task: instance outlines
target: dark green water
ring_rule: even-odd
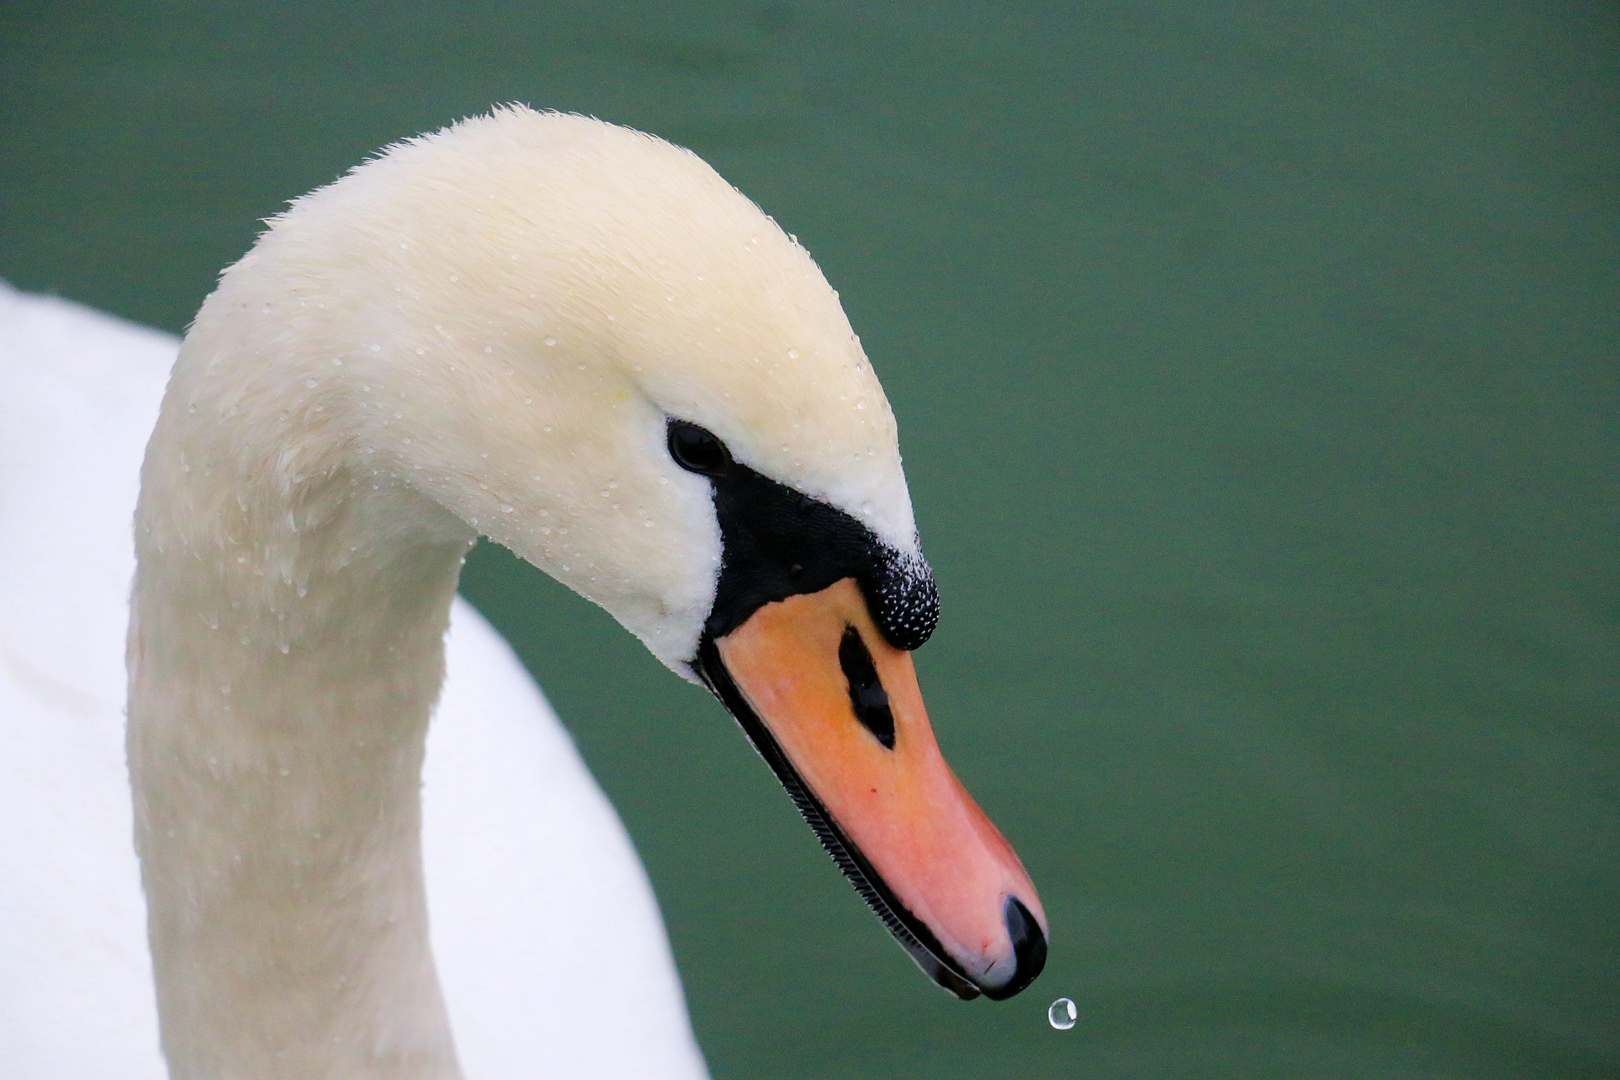
[[[464,589],[518,644],[625,818],[658,888],[702,1043],[717,1077],[1612,1077],[1620,1074],[1620,10],[1610,4],[840,4],[360,6],[24,5],[0,1],[0,276],[178,331],[264,215],[388,142],[511,98],[630,123],[693,147],[808,244],[841,294],[894,402],[923,537],[944,593],[944,624],[917,661],[945,752],[1030,865],[1055,929],[1047,975],[1011,1004],[958,1004],[927,984],[857,901],[715,702],[665,673],[606,617],[497,550],[480,549]],[[1059,993],[1079,1003],[1078,1027],[1054,1033],[1043,1011]]]

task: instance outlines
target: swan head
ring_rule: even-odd
[[[891,409],[835,294],[803,247],[694,155],[655,138],[586,118],[511,107],[399,145],[292,205],[222,279],[187,338],[179,371],[193,371],[180,396],[225,410],[254,410],[266,441],[291,415],[305,434],[269,463],[285,491],[338,465],[414,495],[457,527],[489,536],[605,608],[670,668],[711,688],[737,719],[844,870],[925,972],[960,996],[1011,996],[1036,976],[1045,957],[1045,914],[1017,857],[952,776],[934,742],[908,653],[925,641],[937,617],[933,580],[919,546]]]

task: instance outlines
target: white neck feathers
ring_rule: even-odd
[[[471,531],[433,505],[344,468],[330,474],[296,505],[239,506],[231,496],[248,481],[222,462],[170,486],[149,467],[139,518],[143,541],[132,615],[129,752],[165,1048],[175,1080],[197,1077],[452,1077],[458,1074],[429,951],[420,852],[420,773],[427,722],[441,683],[447,610]],[[153,543],[154,522],[212,503],[217,532]],[[161,460],[178,426],[167,407],[148,458]]]

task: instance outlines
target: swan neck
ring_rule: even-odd
[[[234,441],[190,414],[183,374],[177,370],[144,466],[130,640],[129,758],[164,1049],[174,1079],[237,1077],[460,1077],[430,950],[421,858],[419,789],[427,723],[441,685],[447,612],[472,531],[421,496],[338,459],[294,485],[264,482],[275,448]]]

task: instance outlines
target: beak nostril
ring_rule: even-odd
[[[878,740],[885,748],[893,750],[895,743],[894,721],[888,697],[869,652],[858,631],[852,626],[846,628],[839,649],[840,665],[846,677],[852,707],[856,717]]]
[[[993,1000],[1004,1000],[1016,995],[1028,986],[1043,970],[1047,954],[1047,944],[1044,932],[1026,906],[1016,897],[1009,897],[1004,908],[1004,918],[1016,960],[1016,966],[1011,979],[1001,987],[984,989],[986,996]]]

